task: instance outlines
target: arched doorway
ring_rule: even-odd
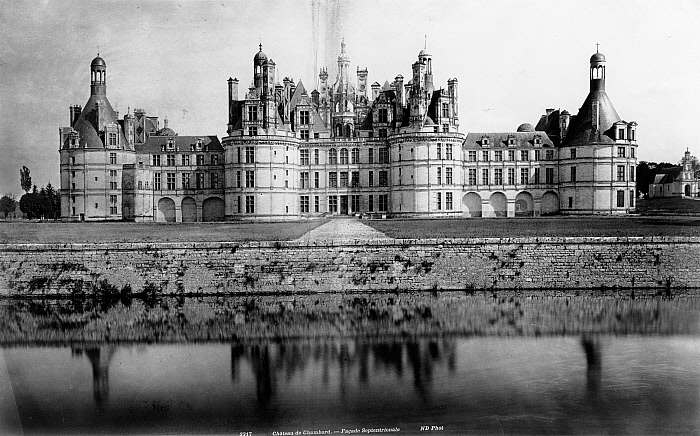
[[[528,217],[534,215],[534,203],[532,195],[529,192],[523,191],[516,196],[515,203],[515,217]]]
[[[465,194],[462,200],[463,208],[463,217],[482,217],[482,200],[479,194],[472,192]]]
[[[157,222],[176,222],[175,202],[171,198],[165,197],[159,200],[158,205],[157,218]]]
[[[551,215],[555,214],[559,212],[559,199],[557,194],[551,191],[547,191],[542,197],[541,202],[541,215]]]
[[[684,191],[686,197],[691,195],[691,192],[690,185],[685,185]]]
[[[182,222],[196,222],[197,218],[196,201],[191,197],[187,197],[182,200],[181,208],[182,218]]]
[[[202,203],[202,221],[208,222],[209,221],[222,221],[224,218],[224,201],[219,198],[214,197],[208,198]]]
[[[489,200],[489,204],[493,210],[494,216],[499,217],[507,217],[507,197],[502,192],[496,192],[491,195]]]

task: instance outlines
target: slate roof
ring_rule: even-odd
[[[189,152],[191,148],[190,146],[195,144],[201,137],[203,146],[202,151],[211,151],[224,152],[223,148],[217,136],[213,135],[211,136],[151,136],[142,144],[136,146],[136,150],[138,153],[161,154],[161,146],[166,145],[169,140],[174,140],[177,152]]]
[[[97,127],[98,119],[97,121],[96,103],[100,102],[104,103],[105,111],[105,124],[109,124],[113,123],[118,125],[120,145],[121,143],[124,149],[129,150],[134,150],[128,144],[116,114],[105,95],[91,95],[79,117],[71,127],[79,133],[80,137],[79,147],[90,149],[101,149],[106,147],[98,132]],[[67,143],[62,147],[68,147]]]
[[[554,145],[547,135],[542,132],[508,132],[482,133],[474,132],[468,134],[463,144],[465,147],[472,147],[481,148],[481,142],[483,137],[489,137],[490,146],[509,148],[507,147],[523,147],[534,146],[534,140],[535,136],[539,135],[542,141],[542,147],[551,147]],[[509,137],[515,139],[515,144],[511,146],[507,146]]]
[[[621,120],[605,91],[600,90],[590,92],[587,97],[576,116],[572,117],[563,145],[586,145],[592,142],[614,143],[611,130],[614,123]],[[592,105],[596,101],[598,102],[599,122],[600,129],[595,130],[592,123],[593,115]]]
[[[665,184],[672,183],[679,178],[682,171],[682,167],[674,167],[668,168],[662,170],[655,175],[654,184]]]

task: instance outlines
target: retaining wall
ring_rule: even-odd
[[[0,295],[62,295],[99,290],[94,284],[121,288],[128,285],[133,292],[154,288],[164,293],[311,292],[388,290],[479,289],[513,289],[700,288],[700,237],[547,237],[543,238],[484,238],[429,240],[388,239],[371,241],[214,243],[208,242],[172,243],[42,244],[0,244]]]

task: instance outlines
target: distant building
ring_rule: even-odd
[[[649,196],[653,198],[656,197],[695,197],[700,195],[700,180],[696,178],[692,164],[692,157],[688,149],[685,153],[680,166],[665,169],[656,174],[654,181],[649,187]]]
[[[238,79],[228,79],[228,134],[220,142],[216,136],[177,136],[167,125],[159,130],[158,119],[138,110],[120,120],[106,99],[106,65],[99,56],[91,63],[91,95],[85,108],[70,106],[70,127],[60,128],[62,218],[77,220],[121,219],[165,222],[255,219],[293,219],[323,215],[363,215],[488,217],[531,216],[550,214],[626,213],[635,208],[636,123],[621,120],[605,91],[605,56],[596,52],[590,59],[590,91],[577,115],[549,108],[535,126],[524,122],[514,132],[460,133],[457,78],[448,79],[446,89],[433,84],[433,58],[426,49],[420,50],[407,83],[400,73],[390,82],[368,84],[368,69],[356,68],[355,84],[351,78],[350,59],[342,41],[337,76],[331,84],[326,67],[320,70],[318,88],[308,92],[303,83],[287,78],[277,82],[276,64],[260,48],[253,58],[253,83],[239,95]]]

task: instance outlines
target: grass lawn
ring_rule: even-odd
[[[171,242],[226,241],[284,241],[297,239],[310,230],[327,221],[319,219],[290,222],[244,222],[173,224],[111,222],[68,223],[52,222],[0,221],[0,243],[59,243],[94,242]]]
[[[673,197],[671,198],[654,198],[639,200],[637,204],[637,209],[639,213],[644,215],[647,214],[651,215],[656,214],[691,214],[700,215],[700,199],[696,199],[684,197]]]
[[[501,218],[453,219],[434,219],[363,221],[363,222],[393,238],[449,238],[494,237],[545,236],[700,236],[700,217],[641,217],[637,216],[611,217],[586,217]]]

